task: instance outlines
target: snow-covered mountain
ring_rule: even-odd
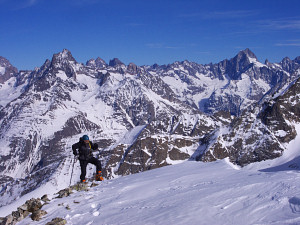
[[[300,69],[299,57],[294,60],[286,58],[281,63],[271,63],[266,60],[265,64],[259,62],[254,53],[247,49],[240,52],[233,58],[229,60],[224,60],[217,64],[213,64],[203,65],[186,61],[182,62],[177,62],[167,66],[155,67],[154,74],[158,73],[177,95],[182,100],[195,106],[205,113],[214,113],[222,110],[228,111],[233,115],[237,116],[246,108],[250,105],[262,99],[267,94],[271,95],[278,91],[285,85],[290,83],[298,77]]]
[[[216,64],[202,65],[187,61],[174,63],[169,65],[137,66],[131,63],[127,66],[116,58],[107,63],[100,58],[89,60],[86,64],[78,63],[69,50],[65,49],[48,60],[40,67],[32,71],[18,71],[5,59],[1,59],[0,83],[0,172],[1,196],[0,205],[5,205],[47,183],[55,189],[67,186],[78,181],[79,165],[75,163],[74,177],[70,182],[70,175],[74,161],[71,146],[84,134],[88,134],[93,141],[100,145],[100,157],[104,169],[103,173],[106,178],[113,178],[191,160],[210,161],[227,157],[236,164],[243,165],[280,156],[289,142],[295,138],[295,126],[298,122],[299,95],[298,78],[300,74],[299,57],[294,60],[286,58],[281,63],[260,63],[249,49],[240,52],[233,58]],[[89,177],[95,169],[90,166]]]

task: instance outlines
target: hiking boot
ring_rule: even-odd
[[[103,181],[104,180],[101,174],[101,171],[98,171],[98,175],[97,173],[95,179],[97,181]]]

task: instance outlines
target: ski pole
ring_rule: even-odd
[[[76,156],[74,154],[74,158],[73,162],[71,175],[70,179],[70,183],[69,186],[71,186],[72,177],[73,173],[74,165],[76,160]]]

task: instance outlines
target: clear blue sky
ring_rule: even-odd
[[[251,0],[246,1],[238,0],[108,0],[0,0],[0,55],[6,58],[19,69],[30,69],[41,66],[46,59],[51,59],[53,54],[61,51],[65,48],[70,50],[77,61],[83,63],[92,58],[101,57],[108,63],[111,58],[118,58],[126,64],[133,62],[138,65],[166,64],[186,60],[204,64],[212,62],[216,63],[224,59],[234,57],[241,49],[250,48],[263,63],[266,58],[273,62],[278,62],[287,56],[293,59],[300,54],[300,0]]]

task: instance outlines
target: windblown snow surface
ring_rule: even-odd
[[[67,197],[60,199],[52,194],[50,203],[41,208],[49,213],[36,223],[28,217],[17,224],[45,224],[54,218],[59,217],[66,219],[68,224],[169,224],[281,224],[300,224],[300,135],[288,145],[288,149],[283,156],[277,159],[252,164],[243,168],[231,164],[228,159],[221,160],[209,163],[190,161],[149,171],[117,178],[100,182],[98,186],[91,188],[86,192],[76,192]],[[12,206],[0,207],[0,216],[5,216],[13,210]],[[44,195],[37,190],[34,194]],[[300,130],[298,125],[297,131],[299,135]],[[22,204],[21,199],[17,203]]]

